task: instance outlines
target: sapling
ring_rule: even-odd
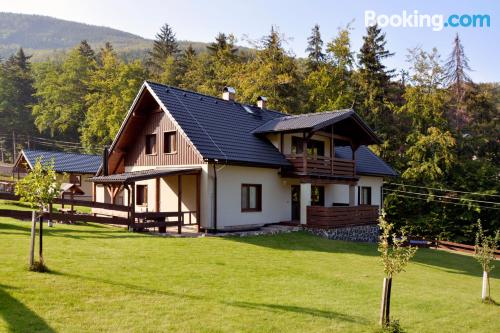
[[[53,162],[45,166],[42,165],[41,158],[38,158],[33,167],[26,177],[25,177],[16,184],[16,194],[20,196],[20,201],[27,203],[33,208],[37,208],[39,211],[40,220],[39,231],[40,235],[39,248],[39,261],[32,264],[31,263],[30,270],[45,271],[46,269],[43,258],[42,242],[43,228],[42,224],[43,222],[43,214],[44,208],[49,208],[52,203],[57,196],[58,195],[59,187],[54,169]]]
[[[391,233],[394,227],[393,225],[386,220],[386,214],[383,210],[379,218],[379,225],[381,232],[378,250],[381,254],[381,260],[384,266],[384,272],[385,276],[383,282],[382,299],[381,303],[380,324],[383,328],[387,327],[390,323],[390,301],[393,276],[403,271],[405,267],[416,252],[416,247],[405,246],[407,239],[405,231],[402,229],[400,237],[395,233]]]
[[[494,301],[491,299],[490,286],[490,273],[494,267],[493,263],[495,259],[495,251],[497,250],[500,237],[500,232],[497,230],[494,237],[485,235],[480,221],[478,221],[478,230],[476,234],[475,247],[475,252],[474,256],[479,263],[481,264],[483,271],[482,297],[482,301],[486,303],[490,303]]]

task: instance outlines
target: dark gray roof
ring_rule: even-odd
[[[35,164],[37,159],[41,158],[42,165],[47,165],[53,161],[54,163],[54,170],[57,172],[78,173],[95,174],[98,170],[103,159],[98,155],[77,154],[71,153],[52,151],[33,150],[25,149],[21,153],[25,158],[32,168]]]
[[[89,179],[93,182],[100,183],[127,183],[156,178],[161,177],[184,174],[193,174],[197,173],[201,171],[201,167],[180,167],[178,168],[164,168],[144,170],[131,172],[127,172],[119,174],[115,174],[107,176],[99,176]]]
[[[331,125],[356,114],[353,110],[339,110],[337,111],[333,111],[325,112],[283,116],[283,117],[273,119],[260,126],[253,131],[254,134],[288,131],[293,130],[309,129],[313,130]]]
[[[146,82],[146,85],[172,116],[186,134],[195,147],[206,160],[218,160],[222,163],[250,163],[258,165],[281,166],[291,166],[280,151],[264,137],[255,134],[260,133],[300,128],[314,129],[330,125],[352,116],[356,118],[369,132],[373,133],[369,128],[353,110],[345,110],[293,116],[270,110],[226,100],[152,82]],[[360,174],[385,175],[397,175],[388,165],[365,147],[361,147],[356,154],[357,170]],[[344,148],[339,147],[338,154],[344,154]]]
[[[356,168],[356,174],[361,175],[388,176],[397,176],[397,173],[379,157],[375,154],[367,147],[362,145],[357,149],[355,154]],[[352,159],[352,152],[351,147],[347,146],[341,146],[339,147],[335,147],[335,156],[339,158]]]
[[[228,101],[155,83],[147,82],[149,86],[183,130],[197,149],[205,159],[232,162],[239,162],[279,166],[290,166],[289,162],[285,158],[267,139],[255,136],[251,131],[272,119],[285,116],[284,114],[269,110],[262,110],[258,107],[241,104],[233,101]]]

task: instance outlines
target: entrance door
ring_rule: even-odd
[[[291,210],[292,208],[291,217],[292,221],[296,221],[300,220],[300,185],[292,185],[291,188]]]

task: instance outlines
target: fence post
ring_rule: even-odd
[[[29,266],[30,268],[33,267],[34,263],[34,251],[36,232],[36,212],[34,211],[32,211],[32,221],[31,228],[30,245],[29,262]]]

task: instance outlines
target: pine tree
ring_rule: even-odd
[[[80,54],[90,60],[95,60],[95,53],[91,46],[88,44],[87,40],[82,40],[80,43],[79,47],[78,45],[78,50]]]
[[[230,54],[231,55],[235,55],[238,50],[239,49],[234,46],[235,37],[231,34],[227,35],[224,33],[219,33],[216,37],[214,42],[210,43],[207,47],[207,51],[208,50],[210,54],[215,55],[219,54],[221,52],[226,52]]]
[[[159,75],[162,71],[163,67],[165,63],[169,57],[174,57],[179,53],[179,48],[174,31],[166,22],[160,29],[160,32],[156,34],[154,43],[153,44],[153,49],[148,52],[149,58],[147,62],[148,66],[152,69],[153,74]]]
[[[323,52],[323,40],[321,39],[320,28],[317,23],[312,29],[311,35],[308,39],[308,46],[305,51],[308,52],[308,62],[307,62],[309,70],[313,71],[318,69],[319,65],[324,62],[325,58],[325,54]]]
[[[455,98],[458,102],[462,102],[465,94],[465,84],[473,82],[467,72],[472,70],[469,65],[469,59],[465,54],[464,49],[459,36],[457,32],[453,44],[453,50],[448,59],[444,67],[445,71],[445,84],[453,89]]]
[[[31,106],[35,101],[34,97],[33,78],[30,60],[31,56],[27,56],[21,47],[16,54],[9,57],[2,65],[0,71],[0,122],[3,128],[25,134],[30,133],[34,128],[31,113]]]

